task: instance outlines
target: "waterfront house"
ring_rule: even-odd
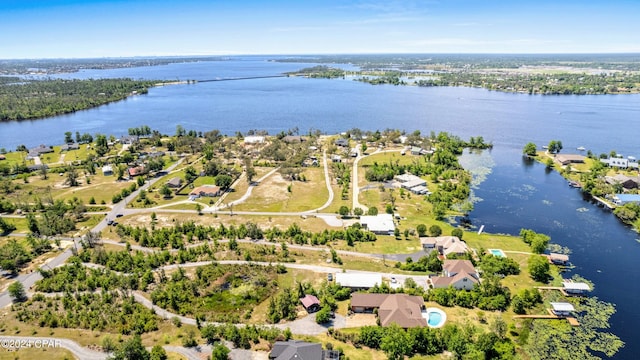
[[[190,196],[197,197],[213,197],[220,196],[222,192],[220,187],[213,185],[201,185],[201,186],[194,188],[189,194]]]
[[[471,290],[478,283],[480,278],[478,273],[470,260],[445,260],[443,264],[443,276],[433,276],[428,279],[428,284],[433,288],[446,288],[451,287],[458,290]]]
[[[422,327],[427,325],[426,319],[421,315],[424,308],[424,301],[422,297],[403,294],[379,294],[355,293],[351,295],[351,300],[350,309],[355,313],[372,313],[377,311],[379,322],[381,326],[387,326],[395,324],[403,328]]]
[[[549,304],[553,307],[552,308],[551,310],[553,314],[558,316],[561,317],[566,317],[571,315],[571,313],[575,311],[575,309],[572,304],[565,302],[552,302]]]
[[[340,138],[340,139],[335,140],[334,144],[337,146],[344,147],[348,147],[349,145],[349,140],[344,138]]]
[[[50,153],[54,151],[51,147],[48,147],[42,144],[38,146],[30,149],[29,150],[26,159],[29,160],[39,156],[42,154],[46,153]]]
[[[559,163],[564,166],[566,165],[573,164],[584,163],[586,158],[585,156],[576,154],[560,154],[556,155],[555,160]]]
[[[319,311],[321,307],[319,299],[316,296],[308,294],[301,298],[300,299],[300,300],[307,313],[311,313]]]
[[[608,184],[613,185],[619,184],[625,189],[634,189],[639,187],[640,183],[640,178],[636,176],[637,177],[632,177],[625,175],[621,174],[617,174],[614,176],[605,176],[605,180]]]
[[[454,236],[442,236],[438,237],[421,237],[420,239],[422,246],[425,251],[429,251],[433,249],[437,249],[440,254],[446,257],[452,254],[463,255],[470,251],[470,250],[465,242]]]
[[[79,149],[79,145],[75,143],[71,143],[69,144],[65,144],[61,146],[61,152],[64,151],[77,150]]]

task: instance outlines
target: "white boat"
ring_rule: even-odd
[[[584,151],[587,149],[585,147],[581,146],[576,149],[580,151]]]

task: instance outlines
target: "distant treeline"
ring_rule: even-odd
[[[453,72],[451,73],[439,73],[426,80],[420,80],[416,82],[418,86],[456,86],[479,87],[499,91],[535,94],[561,95],[568,94],[576,95],[595,94],[607,94],[636,93],[640,92],[640,74],[629,73],[578,74],[574,73],[546,74],[499,73]]]
[[[153,86],[156,81],[136,81],[124,78],[114,79],[66,80],[61,79],[33,80],[26,81],[15,77],[0,78],[0,121],[35,119],[69,113],[98,106],[123,99],[134,93],[142,94],[147,93],[149,87]]]

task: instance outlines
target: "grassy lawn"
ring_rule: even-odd
[[[363,253],[386,254],[400,254],[413,253],[421,249],[420,243],[417,237],[411,237],[406,241],[402,236],[400,240],[396,240],[393,236],[378,235],[376,242],[355,242],[353,247],[349,247],[345,241],[340,241],[333,245],[335,249],[354,251]]]
[[[351,345],[334,339],[325,334],[312,336],[295,336],[295,339],[313,342],[323,343],[321,344],[331,343],[334,349],[343,349],[345,356],[351,360],[386,360],[387,356],[382,351],[365,348],[357,349]]]
[[[259,185],[253,188],[250,198],[246,202],[234,206],[234,210],[243,211],[296,212],[310,210],[322,206],[328,198],[328,192],[325,185],[322,169],[316,168],[306,168],[303,173],[307,177],[307,182],[297,181],[287,181],[280,174],[276,173],[266,179]],[[291,192],[287,191],[290,186]]]

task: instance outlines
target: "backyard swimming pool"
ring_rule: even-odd
[[[437,308],[427,308],[422,314],[427,321],[428,326],[432,328],[438,328],[443,326],[446,320],[446,314],[441,310]]]
[[[488,250],[492,255],[500,257],[506,257],[505,253],[500,249],[488,249]]]

